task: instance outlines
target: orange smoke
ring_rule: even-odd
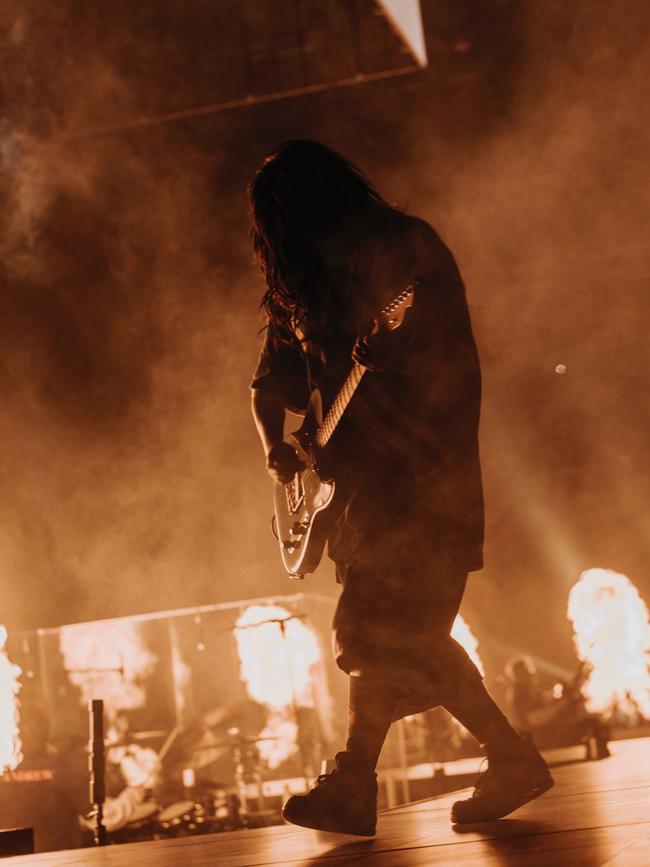
[[[569,594],[567,614],[573,625],[575,644],[579,658],[590,666],[590,673],[583,687],[588,709],[595,712],[619,712],[634,722],[641,717],[650,718],[650,625],[647,607],[629,577],[608,569],[594,568],[583,572]]]
[[[10,661],[6,653],[5,646],[7,638],[7,632],[5,627],[0,624],[0,774],[17,767],[22,760],[21,744],[19,730],[18,694],[21,687],[19,679],[22,670]]]

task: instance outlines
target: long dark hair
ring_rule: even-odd
[[[282,144],[268,155],[256,173],[248,189],[254,253],[263,271],[267,287],[261,303],[270,324],[276,326],[279,333],[292,331],[297,324],[305,330],[313,326],[320,326],[336,313],[343,295],[349,287],[354,269],[354,242],[350,232],[342,230],[356,220],[360,224],[371,225],[373,220],[396,211],[381,196],[359,168],[331,148],[312,140],[291,140]]]

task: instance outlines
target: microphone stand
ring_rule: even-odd
[[[89,704],[89,783],[90,801],[92,808],[90,815],[94,820],[93,838],[95,846],[102,846],[107,845],[107,832],[104,823],[103,811],[105,799],[105,763],[103,701],[99,699],[93,699]]]

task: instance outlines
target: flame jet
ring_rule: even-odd
[[[589,711],[603,713],[618,713],[634,723],[642,717],[650,720],[650,625],[647,605],[630,579],[625,575],[603,568],[593,568],[584,571],[569,593],[567,614],[574,628],[574,641],[579,659],[587,663],[591,669],[582,691]]]
[[[21,742],[19,728],[19,715],[18,696],[21,686],[20,681],[21,669],[9,660],[5,648],[7,637],[7,629],[0,624],[0,775],[6,771],[15,769],[22,760]]]

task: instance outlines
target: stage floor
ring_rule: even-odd
[[[4,859],[3,865],[50,867],[240,867],[271,865],[275,867],[333,867],[357,863],[373,867],[424,867],[428,865],[492,865],[536,867],[648,867],[650,863],[650,738],[613,742],[611,758],[598,762],[570,761],[554,768],[555,788],[516,812],[513,817],[460,831],[454,830],[449,821],[449,808],[459,793],[426,800],[381,813],[376,838],[369,840],[312,832],[286,826],[108,847],[98,850],[79,850]]]

